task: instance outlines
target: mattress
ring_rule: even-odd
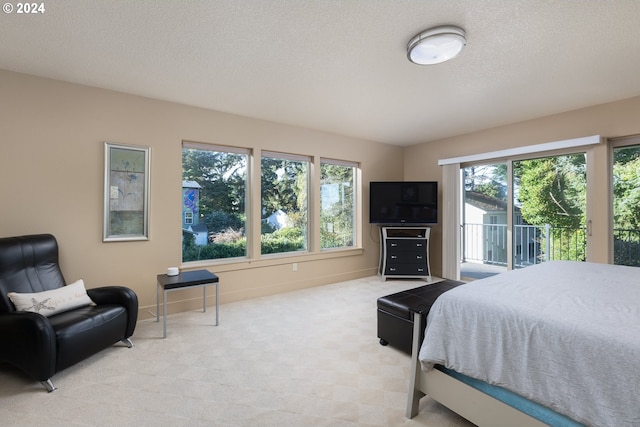
[[[566,261],[556,261],[512,271],[457,287],[445,293],[435,301],[428,316],[424,339],[419,356],[423,369],[429,370],[438,364],[470,377],[504,388],[543,405],[586,425],[619,427],[640,425],[640,300],[640,270],[634,267]]]

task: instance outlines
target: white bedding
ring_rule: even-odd
[[[427,370],[439,364],[471,377],[506,388],[587,425],[602,427],[640,426],[640,268],[565,261],[555,261],[508,272],[460,286],[444,294],[436,300],[428,315],[425,337],[419,356],[423,369]]]

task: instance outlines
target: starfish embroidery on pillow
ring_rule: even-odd
[[[28,310],[29,310],[33,309],[34,311],[39,313],[40,311],[44,309],[53,310],[56,308],[45,305],[50,299],[51,298],[48,298],[40,302],[33,298],[31,299],[33,304]]]

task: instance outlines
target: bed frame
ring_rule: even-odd
[[[412,348],[411,373],[406,413],[406,418],[412,418],[419,413],[419,399],[427,395],[473,423],[480,427],[511,427],[515,426],[524,427],[544,427],[546,424],[504,403],[436,369],[426,372],[422,371],[418,355],[421,344],[420,339],[421,333],[425,326],[421,315],[414,315],[414,324]]]

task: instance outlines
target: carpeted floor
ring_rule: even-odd
[[[53,380],[58,390],[48,395],[41,386],[8,366],[0,366],[0,424],[5,427],[14,426],[190,426],[419,426],[440,427],[473,425],[427,397],[421,400],[421,413],[411,421],[404,417],[411,359],[393,348],[379,346],[376,330],[376,299],[381,296],[419,286],[425,282],[392,280],[382,283],[376,276],[256,299],[220,305],[220,326],[215,327],[215,309],[210,306],[205,314],[199,311],[170,315],[167,321],[167,338],[162,340],[162,324],[149,320],[139,322],[133,338],[134,348],[116,345],[54,376]]]

